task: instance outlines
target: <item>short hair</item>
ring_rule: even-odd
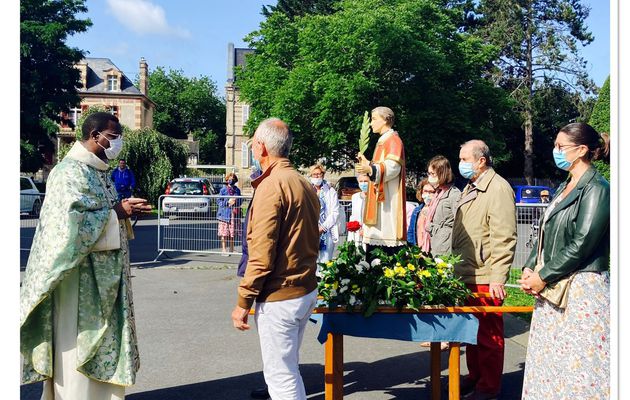
[[[377,107],[372,110],[372,114],[376,114],[380,116],[386,123],[390,128],[394,125],[395,119],[394,113],[390,108],[382,106],[378,106],[380,107]]]
[[[126,160],[123,158],[119,158],[119,160],[117,161],[121,162],[121,161],[126,163]]]
[[[449,160],[445,157],[441,155],[435,155],[429,162],[426,169],[433,168],[438,178],[438,185],[448,184],[452,183],[454,179],[454,175],[451,168]]]
[[[425,185],[429,185],[428,179],[427,178],[423,178],[419,183],[416,188],[416,199],[421,202],[423,203],[424,201],[422,197],[422,190]]]
[[[87,117],[82,126],[82,140],[88,140],[92,131],[97,130],[95,131],[101,132],[108,128],[109,122],[113,122],[120,125],[120,123],[117,117],[107,112],[95,112]]]
[[[234,181],[234,183],[238,182],[238,178],[236,174],[233,172],[231,172],[226,174],[225,181],[226,183],[231,177]]]
[[[472,154],[476,161],[483,157],[486,159],[486,165],[491,168],[493,165],[492,159],[489,148],[486,143],[481,140],[474,139],[468,141],[461,145],[461,147],[470,146],[472,147]]]
[[[314,171],[314,170],[318,169],[321,171],[322,175],[325,175],[326,171],[326,169],[321,163],[317,163],[309,167],[309,176],[311,176]]]
[[[260,123],[256,130],[255,135],[265,146],[270,155],[278,157],[288,157],[292,145],[293,135],[288,126],[285,122],[278,118],[268,118]]]

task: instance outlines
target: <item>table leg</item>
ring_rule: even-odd
[[[449,363],[449,400],[460,400],[460,343],[455,343],[451,342],[449,348],[450,346]]]
[[[440,400],[441,396],[441,384],[440,380],[441,374],[441,342],[431,342],[430,351],[431,379],[430,377],[431,387],[431,400]]]
[[[325,400],[339,400],[343,399],[343,334],[329,333],[325,345]]]

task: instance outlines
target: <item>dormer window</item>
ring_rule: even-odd
[[[118,76],[114,75],[107,75],[107,85],[108,91],[117,91],[119,87],[118,82]]]

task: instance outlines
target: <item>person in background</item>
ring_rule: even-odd
[[[362,227],[357,231],[348,233],[348,240],[353,240],[357,246],[361,245],[365,251],[365,246],[363,242],[363,216],[366,193],[369,185],[369,178],[367,174],[363,173],[359,173],[356,178],[358,182],[361,191],[353,194],[351,198],[351,215],[348,222],[357,221]]]
[[[548,204],[550,201],[550,192],[547,190],[542,190],[540,193],[540,197],[541,203]]]
[[[426,214],[426,209],[423,214],[423,211],[431,200],[432,195],[435,193],[435,188],[428,183],[428,178],[423,178],[417,187],[416,194],[419,204],[413,211],[411,215],[407,236],[407,241],[409,245],[417,246],[422,244],[424,235],[424,221]]]
[[[119,159],[119,164],[118,168],[114,169],[111,174],[111,178],[115,185],[118,195],[119,200],[122,200],[124,198],[130,198],[134,189],[136,185],[135,177],[132,171],[127,167],[125,159]]]
[[[257,326],[263,364],[263,371],[270,397],[275,400],[283,399],[306,400],[305,388],[299,369],[299,351],[307,322],[317,301],[316,261],[318,254],[318,223],[320,206],[318,198],[311,186],[294,168],[288,159],[293,137],[286,123],[275,117],[262,121],[254,133],[252,149],[255,159],[260,163],[263,174],[251,183],[255,191],[250,210],[247,233],[249,254],[245,275],[239,283],[237,304],[231,314],[233,326],[242,331],[250,329],[248,322],[250,308],[256,303],[254,318]]]
[[[232,172],[226,175],[226,185],[222,187],[219,193],[221,197],[217,199],[218,208],[217,213],[217,218],[219,222],[218,235],[221,239],[222,253],[225,257],[234,252],[234,240],[240,229],[241,220],[240,207],[242,199],[228,196],[241,196],[240,189],[235,185],[238,181],[236,174]],[[227,249],[226,242],[229,242],[229,254]]]
[[[319,163],[310,167],[308,177],[320,201],[319,227],[320,239],[319,246],[320,248],[317,263],[325,263],[333,258],[335,246],[339,239],[338,224],[337,226],[340,210],[337,192],[325,180],[325,167]]]
[[[461,255],[462,261],[454,266],[454,275],[460,278],[472,292],[488,293],[489,297],[470,298],[465,304],[471,306],[501,306],[506,295],[505,287],[515,255],[517,234],[515,194],[509,183],[494,171],[489,147],[482,140],[471,140],[461,145],[459,168],[460,175],[469,180],[458,204],[453,227],[453,253]],[[500,392],[505,350],[503,313],[484,313],[476,315],[479,321],[477,344],[466,346],[466,360],[469,373],[463,380],[461,389],[464,399],[483,400],[496,399]]]
[[[125,387],[133,385],[140,365],[132,295],[128,240],[132,231],[128,219],[132,215],[152,211],[145,199],[131,198],[120,200],[109,173],[107,160],[116,159],[123,145],[122,128],[117,117],[105,112],[98,112],[88,116],[82,126],[82,140],[76,142],[64,158],[51,171],[47,185],[47,190],[21,286],[20,321],[20,350],[22,357],[22,382],[29,383],[44,381],[41,400],[66,399],[123,400]]]
[[[608,399],[610,395],[610,282],[609,266],[610,246],[610,185],[593,165],[592,161],[608,157],[609,141],[607,134],[601,135],[586,123],[571,123],[562,128],[555,139],[553,157],[557,167],[570,173],[567,180],[560,185],[542,220],[538,238],[525,265],[519,282],[524,291],[537,297],[531,323],[525,366],[522,399],[529,400],[548,399]],[[569,276],[573,276],[568,289],[566,308],[554,305],[539,294],[547,286]],[[542,256],[537,257],[540,243]],[[536,263],[542,267],[534,271]]]
[[[436,190],[426,211],[426,216],[424,220],[423,235],[422,241],[419,245],[425,253],[430,253],[435,256],[450,254],[452,249],[452,230],[458,203],[461,197],[461,192],[453,184],[454,176],[448,159],[441,155],[437,155],[430,160],[428,164],[428,183]]]

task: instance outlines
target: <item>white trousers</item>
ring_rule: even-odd
[[[121,400],[125,398],[123,386],[101,382],[88,378],[77,370],[77,358],[76,353],[78,314],[79,280],[78,268],[74,268],[60,283],[53,293],[54,308],[53,313],[54,325],[53,329],[54,342],[53,347],[54,351],[53,378],[44,381],[41,400]]]
[[[272,400],[306,400],[305,388],[299,370],[299,352],[305,328],[317,300],[317,289],[302,297],[290,300],[256,303],[255,320],[258,331],[263,362],[263,372],[270,396]]]

